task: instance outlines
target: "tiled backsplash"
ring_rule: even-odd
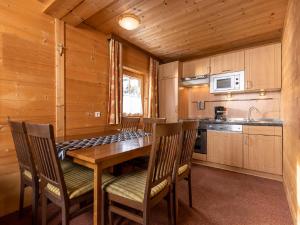
[[[254,106],[259,109],[260,113],[253,111],[252,114],[253,118],[280,118],[280,92],[267,92],[264,96],[260,96],[259,93],[254,93],[232,94],[232,96],[224,95],[214,95],[209,93],[209,86],[200,86],[202,87],[183,88],[180,90],[181,98],[180,96],[181,102],[180,107],[184,107],[180,109],[181,113],[181,117],[189,118],[202,117],[214,117],[214,106],[224,106],[227,110],[226,114],[227,118],[247,118],[248,114],[248,111],[251,106]],[[199,110],[194,102],[198,101],[206,101],[204,110]]]

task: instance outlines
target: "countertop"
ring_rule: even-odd
[[[213,119],[195,118],[188,118],[183,120],[198,120],[201,122],[199,123],[208,124],[223,124],[242,125],[261,126],[282,126],[284,122],[278,119],[265,119],[253,120],[249,120],[242,118],[232,118],[228,119],[225,121],[220,121]]]

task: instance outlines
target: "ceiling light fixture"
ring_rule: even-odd
[[[140,19],[136,15],[130,14],[125,14],[121,16],[120,15],[119,22],[118,20],[120,26],[125,29],[128,30],[133,30],[137,28],[140,24]]]

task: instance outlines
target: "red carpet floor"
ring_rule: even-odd
[[[292,222],[282,183],[252,176],[200,166],[194,166],[192,171],[193,179],[193,208],[188,208],[187,193],[187,186],[184,181],[180,184],[179,191],[180,194],[179,217],[178,225],[291,225]],[[166,203],[163,202],[151,211],[151,225],[168,225]],[[29,208],[21,220],[14,214],[0,218],[0,224],[13,225],[31,225],[30,210]],[[72,225],[92,225],[92,211],[75,218],[71,222]],[[120,218],[115,218],[114,224],[119,225],[132,225],[133,223]],[[59,216],[49,223],[51,224],[59,224]],[[50,212],[57,210],[52,205]]]

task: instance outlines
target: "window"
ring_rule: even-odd
[[[128,115],[142,115],[143,113],[142,100],[142,78],[137,76],[137,77],[123,74],[123,114]]]

